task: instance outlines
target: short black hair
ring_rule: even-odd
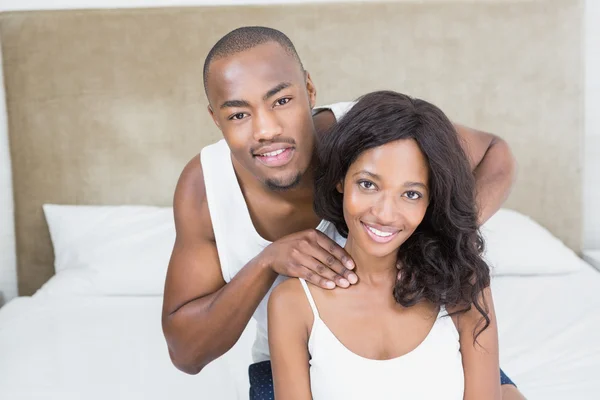
[[[235,29],[224,36],[211,48],[206,58],[203,69],[204,90],[207,91],[207,87],[208,73],[210,65],[213,60],[229,56],[252,48],[264,43],[273,42],[277,43],[297,61],[302,70],[304,70],[302,63],[292,42],[285,34],[278,30],[272,28],[259,26],[246,26]]]
[[[348,236],[348,227],[343,216],[343,196],[336,187],[345,177],[351,165],[363,152],[398,140],[409,139],[415,140],[428,162],[430,195],[428,208],[420,225],[399,249],[400,275],[393,292],[396,301],[403,306],[409,307],[424,299],[438,305],[457,306],[464,312],[474,306],[482,316],[483,327],[473,335],[475,339],[490,323],[489,314],[479,297],[483,289],[490,285],[490,274],[489,267],[482,258],[484,243],[478,229],[478,215],[475,197],[475,179],[457,133],[452,123],[440,109],[431,103],[391,91],[378,91],[363,96],[330,131],[320,136],[317,148],[318,164],[315,174],[314,191],[314,207],[318,216],[333,223],[342,235]]]

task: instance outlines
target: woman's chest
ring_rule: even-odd
[[[344,307],[333,304],[329,307],[322,307],[323,310],[320,315],[323,329],[328,330],[333,337],[350,352],[367,359],[378,360],[387,360],[400,357],[410,353],[419,347],[427,338],[434,328],[438,317],[438,309],[427,304],[419,305],[409,308],[402,308],[397,305],[371,304],[358,302],[354,304],[348,303]]]

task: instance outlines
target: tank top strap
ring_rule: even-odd
[[[297,278],[299,279],[304,291],[306,295],[311,308],[312,309],[315,320],[320,319],[319,315],[318,310],[315,303],[311,293],[306,282],[303,278]]]

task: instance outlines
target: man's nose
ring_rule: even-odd
[[[278,136],[282,134],[282,127],[278,119],[273,111],[269,110],[267,111],[260,111],[256,113],[253,120],[253,136],[256,141],[268,141],[272,140]]]

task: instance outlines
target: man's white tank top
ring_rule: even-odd
[[[365,358],[354,353],[344,346],[322,320],[319,315],[317,306],[305,281],[300,280],[314,315],[314,322],[309,336],[308,347],[310,355],[310,381],[313,400],[386,399],[395,399],[428,400],[433,399],[462,400],[464,393],[464,375],[458,332],[454,323],[442,307],[432,328],[423,341],[414,349],[405,355],[387,360],[377,360]],[[351,383],[347,380],[351,376]]]
[[[236,176],[232,163],[230,151],[224,139],[203,148],[200,155],[204,178],[207,201],[214,232],[223,278],[228,283],[245,265],[271,243],[260,236],[253,225],[247,205]],[[257,323],[257,335],[252,352],[254,362],[270,360],[267,331],[267,306],[268,298],[273,288],[287,278],[280,275],[260,304],[253,316]],[[327,221],[321,221],[317,228],[342,246],[345,244],[345,238],[338,233],[333,224]],[[350,102],[344,102],[318,108],[314,110],[330,109],[338,121],[354,103]]]

